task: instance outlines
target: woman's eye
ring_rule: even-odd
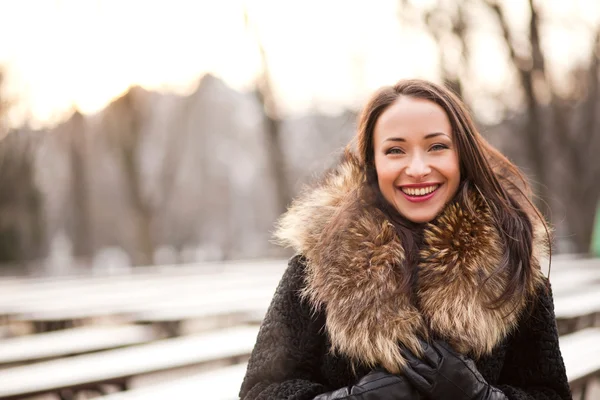
[[[404,151],[402,149],[398,148],[391,148],[386,151],[386,154],[404,154]]]
[[[435,144],[431,146],[430,150],[437,151],[438,151],[450,148],[447,145],[443,144],[439,143],[441,144]]]

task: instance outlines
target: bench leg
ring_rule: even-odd
[[[161,328],[159,328],[166,336],[171,338],[173,337],[177,337],[181,335],[182,327],[182,325],[180,321],[166,321],[156,324]]]
[[[35,334],[36,333],[44,333],[45,331],[45,323],[42,321],[33,321],[33,326]]]
[[[108,395],[114,392],[114,390],[110,390],[110,386],[116,387],[118,391],[126,391],[129,387],[127,378],[124,380],[108,384],[99,384],[92,387],[81,388],[80,390],[68,389],[61,389],[56,393],[61,400],[75,400],[78,396],[76,395],[86,392],[91,392],[95,394],[104,395]]]
[[[73,390],[69,389],[63,389],[58,392],[58,395],[61,400],[72,400],[75,398],[75,394]]]
[[[129,389],[128,380],[124,380],[117,385],[120,391],[127,391]]]
[[[100,384],[98,385],[96,390],[99,394],[103,395],[107,395],[111,394],[115,392],[115,387],[117,392],[121,391],[125,391],[129,388],[127,380],[122,380],[124,381],[120,381],[106,384]]]
[[[586,400],[587,386],[587,384],[588,383],[584,384],[581,390],[580,400]]]

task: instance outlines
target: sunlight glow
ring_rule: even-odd
[[[8,89],[18,103],[15,119],[22,120],[29,116],[37,123],[52,124],[61,119],[75,107],[86,113],[94,113],[135,83],[149,89],[174,91],[182,94],[191,93],[203,73],[210,72],[222,78],[235,89],[244,90],[251,87],[260,69],[260,62],[255,39],[244,23],[244,5],[265,47],[277,94],[285,112],[300,111],[313,107],[331,110],[358,105],[371,90],[404,77],[437,78],[439,65],[432,38],[398,22],[397,0],[382,0],[371,2],[350,2],[346,0],[313,0],[295,1],[269,0],[171,1],[110,0],[0,0],[0,34],[7,45],[0,48],[0,64],[7,66],[10,80]],[[474,62],[479,77],[497,90],[501,90],[506,80],[506,70],[499,60],[499,44],[492,44],[487,51],[480,52]],[[564,13],[600,12],[593,0],[581,1],[569,8],[565,2],[555,1]],[[575,51],[585,52],[586,45],[566,45],[554,50],[550,56],[560,62]],[[568,32],[556,31],[551,39],[568,43]],[[516,16],[523,11],[511,10]]]

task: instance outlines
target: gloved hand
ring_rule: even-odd
[[[503,392],[487,383],[477,369],[474,362],[470,359],[456,352],[446,343],[442,341],[435,341],[431,344],[421,341],[424,355],[421,360],[408,350],[403,348],[403,354],[409,363],[403,372],[406,379],[426,397],[433,400],[442,399],[465,400],[509,400]]]
[[[333,400],[337,399],[352,400],[413,400],[421,399],[419,394],[408,382],[403,376],[393,375],[383,370],[373,370],[362,378],[354,385],[318,395],[312,400]]]

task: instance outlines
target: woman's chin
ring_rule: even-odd
[[[415,210],[415,206],[411,204],[411,206],[407,207],[396,207],[397,211],[406,219],[414,223],[421,224],[428,223],[434,220],[438,216],[441,211],[443,207],[420,207],[421,209]]]

